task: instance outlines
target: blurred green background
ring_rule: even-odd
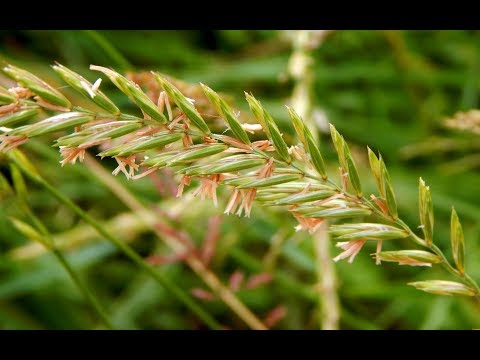
[[[480,280],[479,137],[465,132],[456,132],[443,127],[443,120],[458,111],[478,108],[480,84],[480,31],[357,31],[349,30],[332,32],[313,54],[315,61],[314,105],[344,135],[359,162],[360,175],[368,190],[375,191],[366,156],[366,145],[381,152],[389,169],[396,192],[400,215],[413,229],[418,226],[417,186],[420,175],[430,185],[435,211],[435,242],[449,255],[450,207],[454,205],[462,221],[466,240],[467,270],[476,280]],[[96,76],[87,70],[90,64],[112,67],[119,71],[136,70],[155,70],[192,83],[201,82],[232,97],[241,110],[248,110],[242,92],[251,92],[272,112],[288,142],[295,135],[284,107],[291,95],[293,83],[286,74],[291,45],[286,31],[76,31],[0,31],[0,59],[28,69],[64,89],[49,66],[56,60],[94,81]],[[316,280],[314,251],[308,236],[294,231],[295,221],[285,210],[254,207],[251,219],[222,215],[219,242],[211,267],[225,283],[233,271],[241,269],[247,276],[265,270],[263,259],[277,237],[284,240],[274,267],[274,281],[258,288],[241,290],[237,295],[258,317],[265,317],[273,307],[284,305],[289,311],[274,329],[319,329],[317,296],[313,290]],[[107,308],[117,327],[133,329],[196,329],[204,326],[170,294],[156,284],[108,243],[97,236],[71,212],[39,188],[29,183],[29,203],[53,233],[66,240],[68,258]],[[368,244],[353,263],[339,262],[334,266],[338,274],[342,329],[468,329],[480,327],[480,307],[470,299],[426,294],[406,285],[410,281],[425,279],[452,279],[440,268],[411,268],[388,263],[376,266],[370,255],[375,249]],[[13,228],[7,217],[16,211],[7,200],[0,201],[0,329],[92,329],[99,325],[95,315],[56,260],[47,253],[23,259],[14,249],[27,245],[27,240]],[[122,221],[119,216],[128,216],[129,210],[83,165],[59,167],[59,154],[50,146],[52,138],[45,137],[23,148],[50,182],[102,222]],[[135,193],[142,202],[176,214],[175,226],[188,232],[198,244],[204,240],[207,220],[224,209],[215,209],[210,202],[194,198],[186,207],[169,192],[161,189],[149,178],[130,183],[119,175],[118,179]],[[118,236],[128,238],[141,256],[170,253],[157,238],[141,226],[116,232]],[[201,281],[185,264],[161,265],[162,270],[184,289],[205,288]],[[242,329],[246,326],[221,302],[197,300],[217,319],[230,328]],[[337,159],[327,133],[321,130],[330,174],[337,172]],[[134,107],[105,80],[101,88],[126,112]],[[402,240],[384,245],[388,250],[412,248],[411,242]],[[103,165],[111,172],[116,165],[106,160]],[[82,236],[88,239],[80,245],[72,244]],[[220,190],[223,205],[229,194]],[[339,253],[332,243],[332,255]]]

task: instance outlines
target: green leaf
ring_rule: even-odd
[[[214,164],[205,165],[195,168],[188,168],[184,170],[184,173],[188,175],[214,174],[237,172],[241,170],[249,169],[260,166],[264,165],[266,163],[264,159],[247,159],[245,160],[241,160],[233,161],[226,163],[223,162],[219,164],[213,163]]]
[[[17,135],[17,134],[24,135],[28,137],[32,137],[67,129],[73,127],[81,125],[91,121],[93,121],[94,117],[90,115],[86,115],[80,112],[67,112],[43,120],[37,123],[20,127],[10,132],[10,134]]]
[[[192,148],[187,151],[182,152],[176,156],[167,163],[168,166],[177,164],[177,163],[196,160],[214,155],[222,152],[228,149],[228,146],[223,144],[210,144],[208,145],[202,145],[197,148]]]
[[[290,155],[288,151],[288,147],[283,138],[276,124],[270,114],[264,109],[264,115],[265,121],[269,130],[270,136],[270,140],[273,145],[278,153],[285,162],[290,163],[292,160]]]
[[[52,66],[53,70],[68,84],[75,90],[80,93],[87,98],[91,100],[104,109],[110,113],[116,115],[120,115],[120,111],[116,105],[102,92],[99,90],[93,90],[90,82],[77,73],[58,63],[56,65]]]
[[[71,108],[71,104],[69,100],[62,94],[54,88],[36,76],[27,71],[12,65],[8,65],[2,69],[6,74],[15,80],[21,85],[29,89],[33,92],[38,95],[45,100],[53,104],[66,108]]]
[[[6,196],[13,194],[13,192],[8,180],[7,180],[5,176],[0,172],[0,200],[1,200]]]
[[[332,123],[331,125],[330,123],[330,128],[332,140],[338,156],[340,164],[345,171],[347,171],[348,166],[347,165],[345,156],[344,152],[345,146],[345,142],[343,138],[338,132]]]
[[[348,173],[348,178],[356,192],[357,197],[361,198],[363,196],[359,177],[357,169],[352,156],[350,152],[349,148],[346,142],[344,142],[344,154],[347,168],[346,169]]]
[[[433,231],[434,219],[433,206],[429,187],[425,185],[425,183],[421,177],[419,180],[419,208],[420,222],[423,229],[424,234],[427,245],[431,245],[433,241]]]
[[[465,271],[464,259],[465,253],[465,248],[464,237],[462,227],[457,214],[454,208],[452,206],[451,221],[451,242],[453,257],[457,268],[462,275]]]
[[[475,296],[476,294],[475,290],[461,283],[449,281],[439,280],[429,280],[425,281],[421,281],[409,283],[408,284],[420,290],[431,293],[441,295],[448,295]]]
[[[292,159],[288,151],[288,148],[275,122],[269,113],[263,107],[259,101],[249,94],[245,93],[246,94],[246,98],[252,112],[257,120],[262,126],[266,133],[270,141],[274,146],[276,150],[282,159],[288,163],[290,163]]]
[[[163,124],[168,122],[165,116],[145,93],[141,89],[138,85],[116,72],[110,69],[99,66],[91,65],[90,69],[102,72],[124,93],[146,114],[155,120]]]
[[[134,144],[129,144],[120,151],[119,151],[117,155],[122,156],[140,152],[147,150],[160,148],[175,142],[179,140],[184,136],[180,133],[170,133],[168,134],[160,135],[149,137],[141,138]],[[98,154],[100,156],[113,156],[111,155],[105,155],[110,151],[114,149],[110,149],[105,152]]]
[[[306,140],[305,131],[309,132],[308,128],[304,125],[304,122],[302,118],[298,115],[294,109],[288,106],[286,106],[287,109],[293,125],[296,132],[299,138],[299,139],[306,149],[308,149],[308,145]]]
[[[310,155],[310,159],[314,167],[325,181],[328,177],[326,170],[324,161],[322,156],[318,147],[315,143],[315,141],[309,129],[305,125],[303,134],[306,144],[306,149],[309,155]]]
[[[207,86],[203,84],[200,84],[202,87],[204,93],[209,100],[214,106],[219,114],[224,118],[236,138],[246,144],[251,144],[250,140],[247,134],[241,125],[239,121],[228,105],[217,93]]]
[[[252,176],[239,176],[239,177],[221,180],[221,184],[235,187],[242,186],[246,184],[250,183],[256,180],[256,177]]]
[[[23,152],[18,149],[13,149],[7,153],[7,157],[16,162],[16,163],[22,170],[23,171],[29,174],[29,176],[33,177],[38,179],[40,176],[37,170],[27,157],[25,156]]]
[[[287,205],[303,203],[314,201],[323,200],[328,198],[338,193],[333,190],[320,190],[318,191],[314,191],[308,192],[304,194],[296,194],[285,197],[280,200],[274,202],[274,205]]]
[[[395,196],[389,175],[385,165],[382,159],[380,159],[380,166],[382,173],[383,187],[384,185],[386,202],[389,213],[395,221],[398,217],[397,206]]]
[[[382,261],[393,262],[397,262],[401,265],[424,266],[431,266],[431,264],[435,264],[442,263],[443,259],[437,255],[430,252],[419,250],[403,250],[399,251],[388,251],[382,252],[375,254],[377,259]]]
[[[32,107],[34,108],[30,108],[12,113],[2,117],[0,117],[0,126],[9,126],[32,119],[33,118],[40,114],[41,111],[39,107]]]
[[[56,142],[56,146],[64,146],[75,147],[85,143],[100,139],[113,139],[131,133],[136,130],[140,129],[144,125],[140,122],[134,121],[117,121],[111,124],[102,124],[89,127],[81,131],[59,138]]]
[[[158,155],[148,159],[146,159],[140,164],[143,166],[148,166],[161,168],[166,166],[169,161],[179,155],[182,152],[179,150],[174,150],[176,151],[166,152],[162,153]]]
[[[261,179],[257,179],[236,187],[240,189],[245,188],[257,188],[266,187],[279,184],[286,183],[292,181],[298,180],[304,176],[301,174],[287,174],[283,175],[275,175],[267,178]]]
[[[385,192],[384,186],[383,185],[382,174],[379,160],[373,151],[367,146],[370,166],[373,173],[374,174],[378,189],[381,196],[386,197]]]
[[[190,101],[172,84],[166,79],[157,73],[153,73],[155,78],[168,95],[183,112],[187,117],[201,132],[207,136],[211,135],[211,132],[207,125],[201,116]]]
[[[203,158],[217,154],[227,149],[228,146],[221,144],[202,144],[193,146],[188,149],[176,150],[170,152],[166,152],[159,155],[143,161],[141,164],[143,166],[161,167],[170,166],[174,166]]]
[[[16,97],[4,87],[0,85],[0,105],[6,104],[10,104],[16,101]]]
[[[350,224],[334,225],[330,227],[330,233],[334,236],[338,237],[338,239],[351,239],[368,238],[378,240],[387,240],[391,239],[404,238],[410,235],[404,230],[390,225],[373,223],[358,223],[356,224]]]
[[[256,98],[249,94],[245,92],[246,99],[252,112],[254,116],[265,132],[270,139],[270,132],[265,120],[264,115],[264,110],[261,104]]]
[[[367,216],[371,214],[371,210],[362,208],[332,208],[330,209],[326,209],[319,211],[313,212],[305,215],[305,216],[315,218],[347,218],[363,216]]]
[[[16,195],[20,198],[23,203],[27,203],[28,193],[25,181],[23,177],[19,168],[13,163],[10,164],[10,169],[12,178],[12,182],[15,190]]]
[[[9,219],[12,223],[15,228],[23,235],[29,239],[36,241],[48,248],[51,248],[52,245],[50,241],[47,239],[31,226],[28,224],[14,217],[9,217]]]

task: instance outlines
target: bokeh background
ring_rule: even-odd
[[[443,121],[457,112],[478,108],[480,85],[480,33],[475,31],[333,31],[313,53],[315,79],[313,100],[317,115],[335,125],[349,143],[357,160],[361,178],[371,192],[375,191],[366,156],[366,145],[381,152],[389,169],[396,192],[400,215],[413,229],[418,226],[418,179],[421,175],[430,186],[435,210],[435,242],[449,255],[450,206],[454,205],[463,223],[466,241],[467,269],[475,279],[480,280],[480,152],[480,136],[446,128]],[[289,31],[77,31],[0,31],[0,59],[30,70],[64,89],[49,65],[56,60],[94,81],[96,76],[87,70],[90,64],[112,67],[119,71],[155,70],[192,83],[202,82],[232,98],[242,111],[248,110],[243,91],[252,92],[271,111],[288,141],[293,139],[294,132],[284,107],[292,93],[293,82],[286,73],[292,50]],[[134,182],[118,177],[143,203],[174,215],[170,222],[200,244],[205,236],[209,219],[220,214],[220,234],[211,268],[226,283],[233,271],[242,271],[247,276],[271,270],[275,280],[256,288],[239,290],[238,297],[261,318],[276,307],[283,306],[287,313],[273,328],[278,329],[317,329],[319,308],[316,293],[316,261],[310,237],[294,231],[295,220],[283,210],[254,207],[251,219],[222,215],[222,208],[215,209],[210,201],[176,199],[170,191],[179,178],[164,172],[160,178],[146,178]],[[38,187],[27,182],[30,205],[59,240],[64,242],[68,258],[107,308],[117,327],[131,329],[199,329],[203,325],[169,294],[74,215]],[[345,329],[468,329],[480,327],[480,307],[470,299],[426,294],[406,285],[410,281],[425,279],[452,279],[440,268],[413,268],[387,263],[377,267],[369,255],[375,249],[368,244],[352,265],[342,261],[335,265],[341,309],[340,328]],[[99,326],[95,315],[54,257],[39,250],[12,227],[7,217],[16,213],[8,198],[0,201],[0,329],[93,329]],[[23,148],[47,179],[89,213],[110,226],[117,235],[128,240],[142,256],[170,254],[160,240],[145,228],[135,223],[129,210],[83,165],[59,167],[59,152],[50,147],[52,138],[44,137]],[[186,291],[205,287],[196,275],[181,261],[158,267]],[[242,329],[246,326],[221,302],[196,299],[221,322],[232,329]],[[319,131],[330,173],[336,173],[338,164],[328,133],[320,123]],[[133,109],[132,104],[105,80],[101,87],[125,112]],[[408,239],[384,245],[388,250],[413,248]],[[102,165],[111,172],[116,165],[105,160]],[[220,191],[221,207],[225,204],[228,193]],[[266,269],[266,255],[274,257]],[[339,253],[332,240],[332,255]],[[279,242],[282,246],[272,251],[272,244]],[[6,164],[0,164],[2,171],[8,171]]]

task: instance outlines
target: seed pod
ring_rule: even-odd
[[[207,125],[201,116],[190,101],[172,84],[166,79],[156,73],[153,73],[154,77],[159,83],[168,95],[183,112],[187,117],[201,132],[207,136],[209,136],[211,132]]]
[[[454,261],[460,273],[464,274],[465,270],[464,266],[465,246],[464,237],[462,227],[457,214],[454,208],[452,206],[451,221],[451,242],[452,250]]]
[[[58,63],[56,65],[52,66],[53,70],[69,85],[75,90],[94,102],[101,107],[110,113],[116,115],[120,115],[120,111],[118,108],[104,93],[97,89],[93,89],[93,85],[87,80],[77,73]]]
[[[476,294],[475,290],[461,283],[449,281],[437,280],[429,280],[425,281],[421,281],[409,283],[408,284],[420,290],[431,293],[441,295],[448,295],[475,296]]]
[[[6,74],[18,82],[18,83],[27,88],[47,101],[53,104],[66,108],[71,108],[71,104],[69,100],[62,94],[51,86],[36,76],[27,71],[12,65],[8,65],[2,69]]]

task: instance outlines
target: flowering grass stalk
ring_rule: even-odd
[[[271,114],[250,94],[246,94],[247,102],[259,125],[244,127],[235,113],[217,93],[202,84],[205,95],[227,125],[227,130],[220,133],[213,132],[196,108],[193,100],[187,97],[164,77],[156,73],[151,74],[162,90],[158,99],[152,99],[133,81],[110,69],[94,66],[90,68],[104,74],[141,109],[143,117],[122,113],[105,98],[98,85],[80,79],[79,75],[58,65],[53,68],[65,79],[68,74],[73,89],[78,91],[108,112],[99,112],[74,106],[60,93],[37,77],[23,70],[9,65],[3,71],[18,82],[18,86],[3,92],[0,123],[8,122],[9,127],[3,126],[0,147],[6,153],[33,137],[74,128],[74,133],[57,138],[56,143],[64,155],[63,164],[82,160],[82,152],[101,145],[100,157],[113,157],[118,165],[115,174],[123,172],[128,179],[137,179],[166,167],[174,169],[182,177],[179,194],[196,179],[200,179],[200,186],[195,193],[216,203],[216,190],[218,186],[231,187],[232,193],[225,212],[249,217],[255,200],[266,206],[279,206],[290,212],[298,221],[302,230],[314,230],[326,219],[357,219],[355,223],[330,226],[330,233],[343,241],[338,244],[344,251],[336,257],[336,261],[348,257],[352,261],[367,240],[377,243],[376,259],[379,264],[383,259],[411,265],[440,264],[459,279],[457,283],[440,280],[412,283],[416,287],[427,292],[480,297],[480,289],[475,281],[467,274],[464,263],[464,237],[458,217],[452,208],[451,235],[454,263],[450,263],[440,249],[434,243],[433,234],[434,217],[429,188],[420,178],[419,193],[419,215],[424,237],[419,237],[399,217],[395,193],[386,165],[382,158],[368,148],[368,154],[373,175],[377,183],[379,193],[367,196],[363,190],[355,161],[343,136],[331,125],[331,136],[339,158],[341,183],[337,184],[329,179],[319,145],[294,109],[288,110],[299,139],[299,144],[287,146]],[[395,253],[381,251],[383,241],[392,241],[408,237],[426,253],[411,252]],[[252,141],[245,129],[261,129],[268,139]],[[68,201],[49,185],[40,183],[64,203]],[[47,116],[43,121],[31,123],[41,112]],[[80,214],[79,210],[72,202],[68,206]],[[24,115],[26,110],[36,110],[28,116]],[[22,126],[10,128],[18,123],[28,123]],[[94,219],[88,219],[92,225],[96,227]]]

